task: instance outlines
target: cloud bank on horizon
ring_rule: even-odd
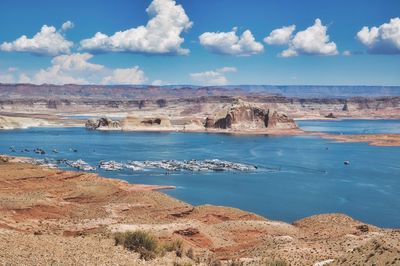
[[[229,73],[237,72],[237,69],[234,67],[222,67],[222,68],[214,70],[204,71],[205,72],[190,73],[192,80],[198,84],[203,85],[225,85],[229,84],[227,79],[226,74]]]
[[[143,70],[138,66],[134,66],[130,68],[124,68],[110,69],[103,65],[89,62],[93,55],[88,53],[75,53],[73,54],[56,56],[51,61],[51,66],[45,69],[41,69],[32,75],[22,73],[18,76],[12,75],[12,71],[8,70],[3,79],[8,83],[21,83],[44,84],[54,84],[58,85],[69,84],[81,84],[85,85],[90,84],[101,84],[106,85],[121,84],[125,85],[136,84],[145,84],[148,80]],[[2,78],[0,75],[0,81]]]
[[[80,27],[68,20],[58,29],[54,26],[43,25],[39,31],[31,37],[23,35],[14,40],[4,42],[0,44],[0,51],[4,53],[29,53],[35,55],[52,57],[50,66],[28,74],[22,71],[9,69],[0,73],[0,82],[9,83],[28,82],[36,84],[50,83],[57,84],[75,83],[80,84],[139,84],[152,83],[156,85],[167,83],[159,79],[150,80],[142,68],[136,64],[123,68],[109,68],[102,64],[88,62],[99,53],[129,53],[149,55],[190,56],[190,49],[184,46],[185,40],[184,35],[188,33],[194,25],[183,6],[172,0],[153,0],[145,11],[149,18],[146,24],[124,29],[108,35],[98,31],[91,37],[83,39],[76,43],[67,38],[67,32]],[[306,56],[336,56],[340,55],[349,56],[354,54],[346,49],[340,51],[336,42],[332,40],[328,32],[333,25],[328,26],[319,18],[315,18],[314,24],[302,29],[293,24],[274,29],[268,33],[264,33],[264,39],[258,40],[249,28],[241,32],[237,26],[230,31],[206,31],[198,35],[198,46],[212,54],[228,57],[256,57],[269,52],[269,47],[282,47],[277,56],[283,58]],[[395,17],[377,26],[360,26],[360,30],[354,33],[354,38],[365,47],[365,54],[400,55],[400,17]],[[229,84],[227,74],[238,71],[236,67],[223,67],[207,70],[187,73],[191,80],[202,85],[224,85]]]

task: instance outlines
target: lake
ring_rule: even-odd
[[[304,130],[307,131],[316,131],[328,133],[343,134],[380,134],[384,133],[389,134],[400,134],[400,120],[356,120],[350,119],[352,120],[300,120],[295,122]]]
[[[178,171],[166,175],[164,171],[137,171],[127,170],[112,172],[99,169],[98,173],[103,176],[120,178],[133,183],[173,185],[178,188],[171,190],[164,190],[165,193],[195,205],[209,204],[230,206],[257,213],[271,219],[291,222],[314,214],[338,212],[347,214],[362,221],[383,227],[400,227],[400,147],[376,147],[363,143],[339,143],[313,136],[239,136],[224,134],[190,133],[110,132],[88,131],[83,128],[32,128],[22,130],[0,131],[0,153],[39,158],[72,159],[82,159],[95,167],[102,160],[112,160],[125,162],[129,160],[158,160],[221,159],[230,161],[257,165],[259,169],[254,172],[200,172]],[[324,128],[325,132],[340,132],[352,134],[359,132],[359,121],[344,120],[346,121],[303,121],[298,124],[307,129]],[[386,121],[367,121],[366,127],[375,132],[399,130],[400,121],[396,120]],[[48,152],[44,156],[30,152],[20,152],[24,149],[42,148]],[[11,152],[9,146],[14,146],[17,152]],[[343,165],[345,160],[350,161],[350,165]],[[52,149],[57,149],[59,153],[51,153]],[[76,153],[70,149],[77,149]]]

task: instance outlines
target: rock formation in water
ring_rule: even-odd
[[[116,130],[121,129],[121,126],[119,121],[115,121],[108,118],[103,117],[99,119],[90,119],[85,123],[85,127],[88,129],[95,130]]]
[[[207,117],[205,123],[205,128],[224,129],[230,129],[243,131],[248,130],[271,129],[295,129],[297,126],[293,119],[286,115],[270,109],[264,109],[239,101],[234,103],[230,109],[220,117],[217,116],[213,117]]]

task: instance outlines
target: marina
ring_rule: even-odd
[[[142,171],[153,168],[166,170],[167,171],[216,171],[214,172],[223,171],[241,171],[248,172],[257,170],[257,166],[220,160],[218,159],[210,159],[208,160],[186,160],[182,161],[172,160],[150,161],[149,160],[143,161],[128,161],[128,163],[124,163],[113,161],[100,161],[98,165],[99,168],[107,171],[120,171],[126,169],[134,171]],[[31,158],[23,161],[25,162],[52,168],[67,166],[80,171],[96,171],[97,168],[90,165],[82,159],[75,160],[57,159],[48,159],[50,158],[40,159]]]

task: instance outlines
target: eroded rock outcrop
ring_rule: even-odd
[[[293,119],[286,115],[270,109],[263,109],[253,105],[239,101],[234,103],[230,109],[221,117],[217,115],[213,117],[207,117],[204,126],[207,128],[221,129],[246,130],[269,129],[295,129],[297,126]]]
[[[116,121],[109,118],[101,117],[103,118],[95,119],[90,119],[85,123],[85,127],[88,129],[95,130],[117,130],[121,129],[121,126],[119,121]]]
[[[43,119],[32,118],[26,117],[10,116],[6,116],[0,115],[0,130],[9,130],[19,128],[26,128],[35,127],[46,126],[50,126],[52,125],[50,122]]]
[[[151,129],[168,129],[172,127],[172,125],[170,119],[166,117],[141,117],[133,115],[130,115],[123,119],[121,125],[123,130],[130,130]]]

